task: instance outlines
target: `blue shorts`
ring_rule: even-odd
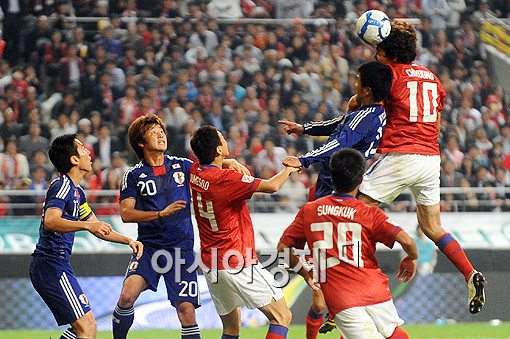
[[[61,264],[54,260],[38,256],[34,256],[30,266],[30,278],[33,286],[49,308],[55,318],[58,325],[62,325],[71,324],[82,317],[91,310],[88,299],[81,288],[74,274],[71,265]]]
[[[175,249],[161,250],[145,246],[142,257],[137,261],[133,255],[129,263],[126,274],[126,278],[132,275],[139,275],[143,277],[148,285],[149,290],[156,291],[161,276],[163,276],[166,286],[168,299],[175,308],[177,303],[186,302],[192,303],[196,308],[200,307],[200,300],[198,286],[196,268],[190,273],[188,269],[194,265],[195,257],[193,250],[183,251],[180,252],[180,256],[183,261],[181,265],[176,265],[176,254]],[[154,263],[158,263],[154,268],[151,262],[155,253],[158,256],[154,258]],[[170,263],[168,258],[171,258]]]

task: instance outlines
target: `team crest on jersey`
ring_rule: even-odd
[[[82,293],[79,297],[80,302],[85,305],[89,305],[89,301],[86,295]]]
[[[247,183],[252,183],[254,181],[254,177],[249,175],[243,175],[243,177],[241,179],[242,182]]]
[[[179,185],[183,185],[185,181],[185,176],[183,172],[175,172],[173,175],[174,181]]]
[[[135,271],[138,267],[139,263],[136,261],[134,261],[130,263],[128,267],[128,270],[131,271]]]

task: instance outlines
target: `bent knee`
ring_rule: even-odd
[[[133,306],[137,298],[137,294],[132,292],[128,290],[123,290],[120,295],[118,303],[119,306],[123,308],[127,308]]]
[[[78,320],[74,323],[72,325],[73,330],[78,338],[82,337],[90,339],[95,339],[96,335],[96,321],[94,317],[90,311],[83,317]]]
[[[292,320],[292,314],[289,308],[285,307],[285,308],[280,309],[273,313],[273,322],[280,325],[288,327],[290,324]]]
[[[184,302],[186,303],[181,303],[176,307],[179,318],[184,325],[191,325],[195,323],[196,322],[195,315],[195,309],[194,305],[188,302]]]

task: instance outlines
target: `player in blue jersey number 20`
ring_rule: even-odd
[[[61,176],[52,181],[46,195],[39,233],[39,237],[30,267],[30,278],[34,287],[50,309],[59,326],[71,324],[71,328],[65,330],[60,339],[72,339],[79,338],[96,339],[96,325],[88,299],[82,290],[74,274],[70,261],[75,232],[85,230],[102,239],[117,243],[128,244],[137,258],[143,254],[143,245],[139,242],[122,235],[112,230],[110,225],[98,220],[87,203],[84,192],[79,184],[85,174],[91,171],[91,159],[88,151],[75,135],[63,135],[55,139],[52,143],[49,150],[49,158]]]
[[[181,334],[183,339],[200,339],[200,331],[196,323],[195,310],[200,304],[196,270],[190,269],[196,260],[193,250],[194,238],[193,227],[191,222],[189,176],[192,160],[165,155],[167,148],[167,137],[165,127],[160,118],[154,115],[138,117],[129,127],[128,134],[130,144],[141,161],[125,173],[121,184],[120,213],[123,221],[138,223],[138,240],[144,244],[145,250],[142,258],[134,258],[130,261],[121,293],[113,315],[113,339],[125,339],[134,319],[134,311],[133,306],[142,291],[146,289],[156,291],[161,276],[163,276],[169,300],[176,309],[182,327]],[[249,171],[235,160],[226,160],[223,165],[236,170],[249,175]]]

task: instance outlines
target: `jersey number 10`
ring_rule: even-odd
[[[409,105],[410,111],[409,122],[418,122],[419,109],[418,108],[418,93],[422,92],[423,112],[422,123],[436,122],[438,117],[438,111],[437,113],[438,103],[438,88],[437,83],[431,82],[426,82],[420,83],[417,81],[410,81],[406,83],[409,90]],[[421,84],[421,91],[420,89]]]

